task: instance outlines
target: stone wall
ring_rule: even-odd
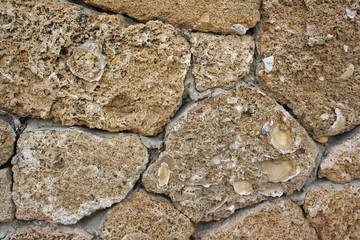
[[[0,239],[246,239],[360,239],[360,94],[360,2],[351,0],[242,0],[175,1],[145,0],[90,0],[78,1],[44,0],[0,0],[0,199]]]

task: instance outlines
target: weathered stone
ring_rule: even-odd
[[[160,18],[172,24],[181,25],[182,27],[199,30],[199,31],[225,33],[245,34],[248,29],[254,27],[260,19],[260,15],[259,11],[261,0],[246,0],[242,1],[226,0],[195,1],[191,0],[172,1],[152,0],[134,0],[130,1],[114,0],[85,0],[85,2],[98,6],[104,9],[128,15],[139,20],[146,21],[152,20]]]
[[[2,165],[8,161],[10,159],[14,152],[14,147],[15,143],[16,135],[9,123],[0,119],[0,165]]]
[[[94,135],[75,129],[66,130],[50,130],[23,133],[19,139],[17,161],[13,167],[14,177],[13,197],[16,205],[16,215],[17,219],[29,220],[36,219],[65,224],[74,224],[84,216],[89,215],[96,210],[109,207],[114,203],[120,202],[134,186],[140,175],[145,170],[148,159],[148,152],[136,135],[117,135],[107,138]]]
[[[193,237],[200,240],[222,239],[255,239],[259,240],[280,239],[302,239],[307,240],[314,239],[318,239],[315,229],[311,227],[308,221],[304,217],[301,208],[297,205],[289,200],[277,200],[275,201],[263,203],[255,207],[240,211],[224,221],[220,221],[197,230]]]
[[[230,216],[235,210],[260,202],[268,196],[277,197],[301,189],[315,165],[315,161],[318,151],[315,144],[296,120],[275,101],[256,89],[239,86],[236,90],[224,93],[210,99],[194,104],[177,119],[166,132],[164,149],[146,171],[143,176],[142,182],[149,191],[165,194],[170,197],[177,208],[195,222],[216,220]]]
[[[146,135],[157,135],[175,113],[182,102],[184,78],[189,68],[191,55],[189,45],[185,39],[181,37],[173,26],[156,21],[128,26],[124,17],[118,15],[96,14],[89,15],[80,8],[67,3],[54,0],[40,1],[16,1],[12,0],[2,3],[0,18],[2,25],[0,32],[0,91],[2,95],[0,104],[13,113],[26,114],[59,121],[64,125],[79,125],[84,124],[91,128],[97,128],[112,131],[128,130]]]
[[[111,210],[107,215],[100,235],[101,239],[114,239],[133,240],[142,239],[146,240],[155,239],[188,239],[194,231],[194,227],[190,220],[171,205],[168,201],[154,197],[142,190],[139,191],[132,194],[130,200],[122,202]]]
[[[32,225],[20,228],[19,228],[13,233],[10,239],[13,240],[34,240],[32,239],[41,240],[89,240],[94,239],[92,235],[81,229],[76,228],[58,227],[43,227]]]
[[[319,177],[321,178],[325,177],[330,180],[337,183],[345,183],[360,178],[360,128],[358,128],[353,134],[342,143],[334,146],[330,150],[330,151],[326,157],[322,162],[320,166],[319,173]]]
[[[304,207],[306,213],[309,221],[316,230],[319,236],[322,240],[343,239],[360,239],[360,185],[347,185],[345,186],[335,188],[322,186],[318,186],[312,187],[306,195]]]
[[[245,77],[250,72],[250,65],[253,60],[255,45],[253,38],[249,36],[238,36],[234,35],[222,36],[212,34],[194,33],[191,39],[191,49],[193,60],[193,64],[192,73],[194,76],[197,90],[204,91],[208,89],[233,83]]]
[[[263,60],[258,69],[258,82],[264,90],[291,109],[308,132],[312,134],[319,142],[327,142],[327,137],[342,133],[351,129],[360,124],[360,31],[360,16],[357,1],[336,0],[332,1],[311,0],[279,1],[265,0],[263,6],[264,26],[260,36],[259,49],[260,55]]]
[[[14,218],[15,208],[12,200],[11,193],[11,187],[12,181],[11,176],[11,172],[10,168],[6,168],[4,169],[0,169],[0,222],[9,222],[13,220]]]

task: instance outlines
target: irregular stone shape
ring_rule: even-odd
[[[0,222],[9,222],[13,220],[14,218],[15,209],[14,204],[12,200],[11,193],[11,185],[12,183],[11,172],[10,168],[6,168],[4,169],[0,169]]]
[[[142,181],[147,190],[168,195],[176,207],[195,222],[216,220],[227,217],[237,209],[252,205],[263,200],[268,196],[277,197],[301,189],[314,167],[318,151],[315,144],[298,122],[275,101],[256,89],[239,86],[236,90],[221,94],[211,99],[194,104],[177,119],[169,128],[166,133],[164,149],[145,172]]]
[[[142,21],[147,21],[160,18],[172,24],[178,24],[184,27],[199,30],[199,31],[225,33],[245,34],[248,29],[254,27],[260,19],[260,15],[259,11],[261,0],[246,0],[242,1],[226,0],[195,1],[193,0],[169,1],[155,0],[134,0],[130,1],[114,0],[85,0],[85,2],[95,5],[104,9],[127,15]]]
[[[161,132],[182,103],[183,83],[191,61],[190,47],[188,43],[173,26],[157,21],[129,26],[124,17],[118,15],[96,14],[89,15],[79,7],[67,3],[54,0],[42,1],[12,1],[5,1],[0,10],[0,20],[3,26],[0,30],[0,90],[2,94],[0,104],[13,113],[27,114],[60,122],[64,125],[86,125],[91,128],[96,128],[112,131],[128,130],[146,135],[155,135]]]
[[[351,136],[342,143],[334,146],[330,150],[330,151],[326,157],[322,162],[320,166],[319,173],[319,177],[321,178],[325,177],[330,180],[337,183],[345,183],[360,178],[360,128],[358,128]]]
[[[145,170],[148,159],[148,154],[146,149],[142,144],[138,136],[132,135],[119,135],[108,138],[97,136],[74,129],[69,130],[52,130],[32,132],[28,132],[21,135],[18,142],[18,150],[17,163],[13,166],[14,178],[13,196],[16,206],[16,215],[17,219],[30,220],[35,219],[48,221],[52,223],[73,224],[83,217],[89,215],[96,210],[106,208],[124,199],[129,191],[133,188],[141,173]]]
[[[250,70],[250,65],[253,60],[255,45],[253,38],[250,36],[238,36],[234,35],[222,36],[210,34],[198,33],[193,33],[191,40],[191,48],[193,63],[192,73],[194,76],[197,90],[202,91],[219,86],[223,86],[237,81],[246,76]]]
[[[352,185],[348,185],[344,187],[336,188],[321,186],[312,187],[306,195],[304,207],[306,213],[309,221],[316,230],[319,236],[322,240],[343,239],[360,239],[360,186]]]
[[[89,240],[94,239],[92,235],[81,229],[76,228],[58,227],[43,227],[32,225],[20,228],[19,228],[13,233],[10,239],[13,240],[21,239],[22,240],[31,240],[35,239],[40,240]]]
[[[14,148],[16,137],[16,135],[13,129],[8,122],[4,121],[0,119],[0,165],[2,165],[8,161],[10,159],[14,152]]]
[[[120,239],[124,240],[151,239],[188,239],[194,231],[194,227],[190,220],[171,205],[168,201],[154,197],[142,190],[139,191],[132,194],[130,201],[123,201],[111,210],[107,215],[100,235],[101,239]]]
[[[198,240],[225,239],[255,239],[259,240],[278,239],[308,239],[318,239],[315,229],[311,227],[308,221],[304,217],[301,208],[290,200],[277,200],[275,201],[263,203],[255,207],[240,211],[224,221],[220,221],[200,229],[194,234],[194,238]]]
[[[261,87],[280,102],[287,105],[294,113],[306,130],[310,133],[320,142],[326,142],[328,137],[342,133],[351,129],[360,124],[360,31],[359,23],[360,17],[357,1],[336,0],[332,1],[309,0],[279,1],[265,0],[263,6],[264,26],[260,35],[259,46],[259,51],[262,61],[258,69],[258,81]]]

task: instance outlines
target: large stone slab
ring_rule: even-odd
[[[14,150],[16,135],[13,129],[9,123],[5,121],[0,119],[0,166],[7,162],[11,157],[14,153]]]
[[[318,141],[323,142],[327,141],[327,137],[339,134],[349,130],[360,124],[360,46],[360,35],[358,3],[354,1],[339,0],[327,2],[318,0],[314,1],[303,0],[287,1],[278,1],[266,0],[263,5],[264,21],[264,26],[260,35],[259,46],[259,51],[262,61],[259,68],[258,77],[259,84],[264,90],[291,109],[302,124]]]
[[[319,236],[322,240],[343,239],[360,239],[360,184],[356,185],[350,185],[329,187],[325,186],[314,186],[307,192],[304,207],[308,219],[317,232]]]
[[[89,15],[80,8],[70,4],[54,0],[38,1],[5,1],[0,10],[2,26],[0,33],[0,90],[2,94],[0,104],[13,113],[32,115],[61,122],[64,125],[86,125],[91,128],[97,128],[112,131],[128,130],[146,135],[157,135],[175,113],[182,102],[183,82],[191,60],[189,45],[173,26],[156,21],[129,26],[124,17],[118,15],[96,14]]]
[[[11,194],[12,194],[11,190],[12,184],[11,170],[10,168],[6,168],[4,169],[0,169],[0,222],[11,222],[14,218],[15,212],[15,208],[14,203],[13,203]]]
[[[261,0],[246,0],[242,1],[226,0],[217,0],[199,1],[189,0],[173,1],[151,0],[134,0],[130,1],[114,0],[85,0],[85,2],[98,6],[104,9],[128,15],[139,20],[146,21],[152,20],[160,18],[172,24],[180,25],[183,27],[208,32],[228,33],[245,34],[246,30],[255,26],[260,19],[260,15],[259,11]]]
[[[142,182],[147,190],[168,195],[176,207],[195,222],[216,220],[227,217],[237,209],[252,205],[270,197],[277,197],[301,189],[314,167],[318,151],[315,144],[298,122],[273,99],[256,89],[240,86],[235,91],[225,92],[215,97],[192,105],[167,130],[164,143],[164,149],[146,171],[143,176]]]
[[[152,196],[147,193],[143,190],[131,194],[131,199],[122,202],[115,207],[106,215],[106,219],[100,235],[101,239],[114,239],[133,240],[142,239],[146,240],[157,239],[172,239],[187,240],[194,233],[194,227],[190,220],[176,209],[166,200]]]
[[[194,235],[195,240],[238,239],[255,239],[259,240],[280,239],[290,239],[317,240],[318,238],[315,230],[304,217],[301,208],[297,205],[289,200],[282,199],[270,202],[266,202],[251,208],[238,212],[224,221],[220,221],[198,229]]]
[[[44,220],[52,223],[73,224],[83,217],[89,215],[96,210],[106,208],[124,199],[128,192],[133,188],[141,173],[145,170],[148,159],[148,154],[146,149],[142,144],[138,136],[134,135],[117,135],[110,137],[102,137],[75,129],[49,130],[28,132],[21,135],[17,143],[18,151],[17,160],[13,168],[14,175],[13,198],[16,205],[16,218],[26,220]]]

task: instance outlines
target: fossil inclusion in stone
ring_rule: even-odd
[[[0,166],[7,162],[10,159],[14,152],[14,150],[16,135],[13,129],[8,122],[5,121],[0,119]]]
[[[318,151],[316,145],[297,121],[274,100],[255,88],[239,86],[234,91],[224,92],[213,98],[193,104],[170,125],[166,132],[163,150],[145,172],[142,180],[143,184],[148,191],[164,194],[170,197],[177,208],[195,222],[216,220],[227,217],[237,209],[252,205],[270,197],[275,197],[294,192],[301,189],[314,167]]]

